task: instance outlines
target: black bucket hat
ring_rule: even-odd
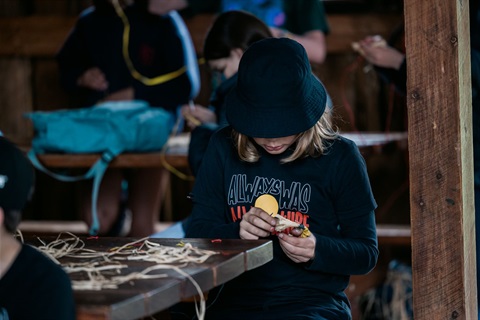
[[[226,113],[228,121],[236,131],[248,136],[258,138],[276,138],[294,135],[305,131],[313,127],[325,111],[327,95],[323,85],[313,73],[305,49],[296,41],[286,38],[269,38],[253,43],[245,52],[239,64],[237,84],[226,98]]]

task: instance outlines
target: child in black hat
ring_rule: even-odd
[[[69,277],[59,266],[36,249],[28,245],[20,243],[14,236],[21,219],[21,211],[31,196],[33,188],[34,174],[33,168],[28,160],[19,149],[5,138],[0,136],[0,319],[60,319],[64,320],[75,319],[75,309],[72,289]]]
[[[338,135],[331,125],[330,118],[331,108],[326,108],[327,95],[321,82],[312,74],[306,52],[300,44],[290,39],[271,38],[255,42],[241,57],[236,86],[227,97],[227,119],[230,125],[216,132],[212,137],[197,177],[193,191],[193,212],[186,233],[189,238],[271,239],[273,243],[274,259],[265,265],[250,271],[227,283],[219,291],[208,294],[211,302],[206,315],[207,319],[351,319],[350,304],[344,292],[348,285],[350,275],[368,273],[377,264],[378,252],[374,212],[376,205],[370,185],[365,163],[355,143]],[[254,206],[256,201],[264,193],[274,197],[278,205],[278,211],[268,212]],[[301,238],[298,228],[279,229],[281,221],[274,215],[284,217],[309,230],[311,234]]]

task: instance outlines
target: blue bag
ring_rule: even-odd
[[[88,179],[93,179],[92,204],[92,223],[89,233],[95,236],[98,232],[99,226],[96,206],[99,188],[103,175],[109,164],[115,157],[123,152],[148,152],[161,150],[166,143],[174,125],[175,115],[159,107],[151,108],[146,101],[134,100],[132,101],[123,101],[107,102],[88,108],[68,110],[61,110],[46,112],[40,111],[24,114],[32,121],[34,129],[34,136],[31,149],[27,154],[32,163],[36,168],[61,181],[76,181]],[[102,154],[101,158],[84,174],[79,176],[72,176],[51,172],[38,161],[37,154],[44,153],[69,153],[73,154],[98,153]]]

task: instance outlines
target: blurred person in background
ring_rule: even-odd
[[[179,4],[161,0],[138,0],[126,3],[115,0],[94,0],[94,5],[83,12],[58,53],[57,58],[63,87],[78,99],[79,103],[78,107],[88,107],[104,101],[137,99],[147,101],[151,107],[162,107],[177,116],[181,105],[188,103],[198,94],[200,84],[197,60],[188,31],[176,9],[180,9]],[[170,173],[164,168],[113,169],[109,168],[103,178],[98,197],[98,215],[101,235],[127,235],[141,237],[153,233],[155,224],[159,219],[162,200],[170,180]],[[81,188],[81,216],[91,225],[91,181],[80,182]],[[167,3],[174,5],[166,8]]]

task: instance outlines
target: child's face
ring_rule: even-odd
[[[224,75],[226,79],[231,77],[237,73],[241,57],[243,52],[239,49],[235,49],[230,51],[230,56],[225,58],[215,59],[208,61],[209,66],[212,71],[220,73]]]
[[[260,146],[266,151],[271,154],[280,154],[282,153],[292,145],[295,141],[297,136],[293,135],[291,136],[276,138],[253,138],[256,143]]]

